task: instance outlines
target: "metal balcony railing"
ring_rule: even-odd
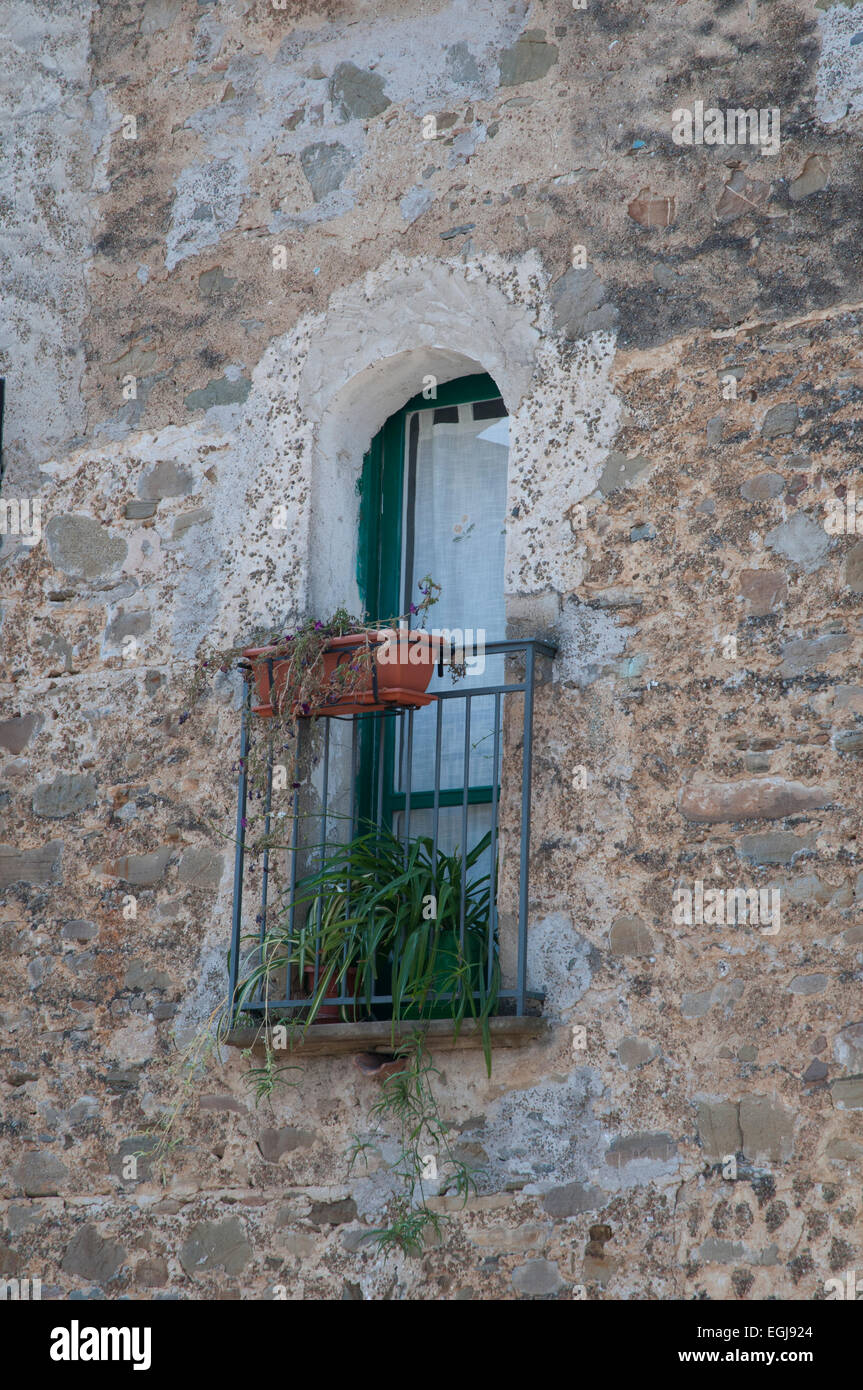
[[[241,728],[231,946],[229,960],[231,1022],[240,1012],[302,1018],[309,1005],[309,986],[289,967],[274,986],[244,988],[262,957],[268,936],[278,924],[291,940],[302,912],[317,989],[320,967],[318,939],[321,906],[296,901],[305,876],[326,860],[327,853],[361,829],[386,826],[407,848],[417,834],[428,838],[434,864],[439,852],[460,855],[462,866],[470,850],[488,836],[476,872],[488,875],[484,960],[490,983],[493,962],[502,962],[501,980],[495,988],[495,1012],[525,1015],[532,995],[527,986],[527,938],[534,699],[538,661],[555,655],[555,648],[539,638],[485,643],[484,669],[447,686],[440,678],[430,686],[435,701],[423,709],[397,709],[299,720],[298,749],[277,746],[272,721],[253,714],[249,670]],[[393,996],[385,972],[371,997],[363,1000],[378,1017],[392,1017]],[[498,900],[504,888],[498,871],[502,837],[507,844],[506,929],[501,931]],[[249,763],[256,746],[265,779],[255,792],[249,786]],[[340,994],[326,997],[327,1011],[356,1005],[345,983]],[[260,803],[260,839],[249,830],[250,796]],[[467,871],[461,875],[460,930],[463,945]],[[261,876],[253,924],[248,902],[256,875]],[[283,750],[296,774],[285,788]]]

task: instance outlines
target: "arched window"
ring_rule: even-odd
[[[551,658],[554,648],[540,638],[506,639],[504,590],[509,420],[500,391],[491,376],[475,373],[413,397],[384,423],[368,449],[359,481],[358,587],[367,618],[384,622],[409,609],[426,574],[442,589],[426,625],[454,639],[465,655],[465,674],[454,684],[448,658],[433,673],[429,690],[436,698],[417,708],[414,701],[332,711],[298,730],[298,770],[283,836],[286,852],[278,897],[264,871],[258,922],[262,941],[270,893],[304,962],[302,981],[294,965],[267,995],[267,1008],[304,1009],[323,975],[328,1010],[390,1016],[446,1019],[470,1002],[477,1019],[492,1010],[528,1014],[527,939],[533,707],[538,658]],[[357,925],[375,925],[378,899],[344,922],[346,934],[335,942],[325,934],[353,902],[353,884],[362,880],[375,893],[378,879],[409,903],[397,941],[364,957],[351,932]],[[436,894],[416,900],[424,868],[407,882],[393,868],[391,836],[369,833],[370,825],[391,829],[397,859],[425,856],[447,905],[439,910]],[[244,848],[241,838],[236,862],[231,960],[232,997],[239,976]],[[344,558],[351,529],[339,507],[326,559]],[[423,973],[428,932],[439,932],[440,971],[433,989]],[[356,873],[339,858],[340,850],[374,857],[381,846],[380,859]],[[364,962],[363,1003],[352,996],[351,978]],[[246,772],[242,772],[236,824],[245,826]],[[269,818],[273,788],[271,762],[264,793]],[[245,995],[245,1009],[262,1009],[262,997]],[[476,1034],[487,1048],[487,1029]]]

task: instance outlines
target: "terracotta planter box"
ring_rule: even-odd
[[[420,708],[432,702],[435,697],[426,693],[434,668],[440,657],[442,640],[422,630],[396,631],[392,629],[383,629],[371,635],[371,641],[377,647],[373,670],[370,661],[359,687],[323,706],[307,709],[294,708],[293,712],[302,717],[341,716],[396,707]],[[242,655],[252,664],[254,687],[253,712],[262,717],[272,717],[276,709],[282,709],[288,664],[286,660],[273,659],[271,683],[269,658],[277,647],[247,648]],[[351,662],[365,647],[365,638],[350,635],[333,638],[323,654],[325,676],[331,676],[339,664]]]

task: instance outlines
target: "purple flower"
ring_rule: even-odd
[[[415,614],[418,610],[416,606],[411,602],[409,610],[411,614]]]
[[[241,826],[244,830],[245,829],[247,825],[247,821],[246,817],[242,817],[241,820]]]

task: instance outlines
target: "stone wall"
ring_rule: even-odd
[[[19,0],[3,16],[9,163],[0,176],[5,257],[2,370],[8,380],[4,498],[41,502],[41,534],[0,537],[0,947],[2,955],[0,1274],[41,1276],[46,1296],[225,1298],[813,1298],[861,1260],[863,867],[858,846],[863,702],[863,539],[825,523],[858,481],[863,393],[860,144],[863,78],[863,5],[764,0],[571,6],[567,0],[338,0],[332,3],[166,0],[73,7]],[[368,1238],[392,1196],[393,1137],[375,1138],[368,1168],[348,1169],[351,1136],[368,1136],[379,1083],[344,1058],[306,1058],[292,1085],[256,1107],[236,1048],[210,1056],[187,1093],[164,1164],[128,1163],[182,1092],[181,1055],[225,995],[239,708],[237,681],[226,677],[188,718],[184,687],[198,644],[355,599],[356,478],[371,435],[433,374],[442,382],[479,369],[494,375],[512,418],[506,582],[510,632],[552,636],[559,654],[537,700],[528,970],[551,1025],[543,1042],[496,1054],[490,1080],[478,1052],[440,1052],[437,1093],[459,1155],[480,1168],[477,1197],[432,1199],[451,1220],[421,1258],[382,1255]],[[695,103],[780,109],[780,151],[674,144],[671,112]],[[727,924],[693,908],[697,883],[706,891],[780,889],[781,924]]]

